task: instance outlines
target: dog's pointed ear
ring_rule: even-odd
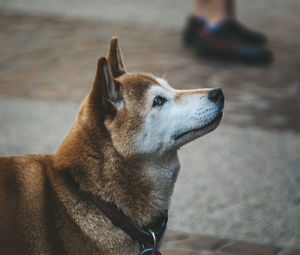
[[[101,57],[98,61],[96,74],[94,82],[93,87],[90,93],[90,99],[94,102],[100,102],[104,110],[107,112],[115,111],[118,106],[122,100],[120,88],[120,83],[114,79],[109,65],[105,57]]]
[[[107,58],[108,62],[110,65],[114,79],[120,76],[126,72],[121,51],[119,46],[117,37],[112,37],[110,44],[109,52]]]

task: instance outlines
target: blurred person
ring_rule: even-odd
[[[272,52],[263,46],[266,45],[267,39],[262,33],[249,29],[238,21],[235,17],[234,0],[194,0],[193,10],[184,30],[183,37],[185,45],[194,49],[199,53],[211,56],[229,58],[245,62],[264,63],[268,63],[272,61],[273,57]]]

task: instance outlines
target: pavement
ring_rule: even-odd
[[[162,255],[300,255],[300,249],[291,249],[272,245],[268,244],[263,244],[253,243],[242,241],[236,241],[224,238],[219,238],[211,236],[199,235],[195,234],[193,235],[181,232],[172,231],[168,231],[164,237],[164,239],[161,251]]]
[[[72,124],[80,101],[90,88],[94,76],[97,58],[106,54],[110,36],[118,35],[128,71],[144,71],[160,76],[167,72],[170,84],[177,88],[222,87],[226,96],[225,116],[223,122],[216,131],[180,149],[182,167],[175,189],[170,212],[168,239],[165,243],[165,254],[299,254],[300,242],[300,85],[299,22],[297,17],[300,7],[299,1],[286,0],[284,5],[279,1],[239,1],[237,7],[239,15],[248,24],[263,31],[268,35],[270,48],[276,53],[273,65],[259,67],[205,60],[196,57],[193,53],[182,47],[180,35],[184,20],[189,8],[184,1],[172,0],[172,10],[167,12],[170,1],[119,1],[115,1],[122,11],[115,15],[116,11],[110,1],[98,1],[88,0],[89,4],[81,5],[79,1],[38,1],[32,0],[24,1],[0,1],[0,155],[6,155],[33,152],[53,153]],[[202,242],[208,244],[210,240],[217,240],[215,246],[199,247]],[[265,251],[264,246],[270,247]]]

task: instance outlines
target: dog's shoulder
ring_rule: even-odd
[[[47,168],[51,168],[52,155],[30,154],[19,156],[0,157],[0,224],[1,228],[0,235],[0,254],[16,254],[27,253],[23,250],[30,249],[39,249],[42,254],[44,252],[40,249],[47,249],[45,245],[47,238],[45,224],[46,224],[45,217],[49,217],[50,213],[47,214],[46,208],[50,207],[51,200],[49,183],[46,174]]]
[[[20,175],[34,174],[39,172],[43,170],[45,168],[51,167],[53,156],[50,154],[27,154],[23,155],[9,156],[0,157],[0,176],[9,175],[13,174]]]
[[[52,155],[44,154],[25,154],[27,155],[18,156],[0,157],[0,193],[1,197],[7,197],[15,198],[21,196],[26,200],[26,198],[32,197],[32,194],[41,192],[41,190],[46,184],[46,179],[45,175],[46,169],[51,168],[52,164]]]

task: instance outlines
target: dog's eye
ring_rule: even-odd
[[[167,100],[166,98],[160,96],[156,96],[153,101],[152,107],[163,106]]]

